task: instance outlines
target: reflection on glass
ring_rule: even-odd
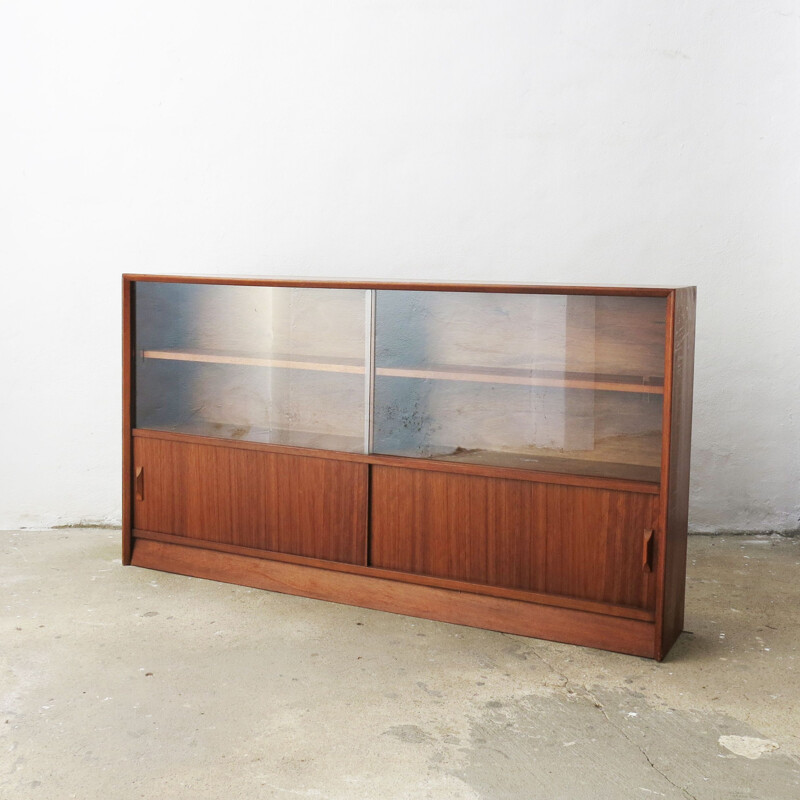
[[[137,356],[135,374],[137,427],[256,441],[359,452],[365,449],[365,292],[360,290],[236,286],[148,282],[137,282],[135,289]]]
[[[611,297],[455,292],[378,291],[376,303],[374,451],[380,453],[610,477],[657,480],[660,466],[666,302],[664,298]]]

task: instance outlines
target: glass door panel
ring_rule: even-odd
[[[135,288],[136,339],[135,390],[135,423],[136,427],[297,446],[362,452],[366,451],[367,380],[365,370],[369,316],[367,293],[362,290],[217,285],[137,281]]]
[[[378,290],[376,308],[373,450],[378,453],[570,473],[654,481],[659,480],[664,373],[666,302],[665,298]]]

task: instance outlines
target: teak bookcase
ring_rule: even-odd
[[[692,391],[695,289],[395,283],[124,275],[123,563],[377,609],[663,659],[683,625]]]

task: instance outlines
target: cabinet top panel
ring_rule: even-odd
[[[363,289],[466,292],[530,293],[547,294],[613,295],[664,297],[681,288],[695,288],[672,286],[638,286],[497,283],[466,282],[462,283],[403,281],[370,281],[359,279],[329,279],[284,277],[133,274],[123,274],[123,281],[186,283],[228,285]]]

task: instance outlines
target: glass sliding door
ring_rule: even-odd
[[[651,297],[456,291],[425,291],[271,287],[137,281],[135,288],[135,425],[140,428],[339,451],[382,454],[581,475],[659,481],[664,383],[666,298]]]
[[[369,352],[369,298],[364,290],[221,285],[138,281],[135,287],[136,347],[135,382],[135,423],[137,427],[251,441],[354,452],[365,452],[368,385],[365,354]]]
[[[610,296],[378,290],[376,303],[373,449],[378,453],[528,469],[653,481],[659,480],[663,402],[666,305],[665,298]]]

